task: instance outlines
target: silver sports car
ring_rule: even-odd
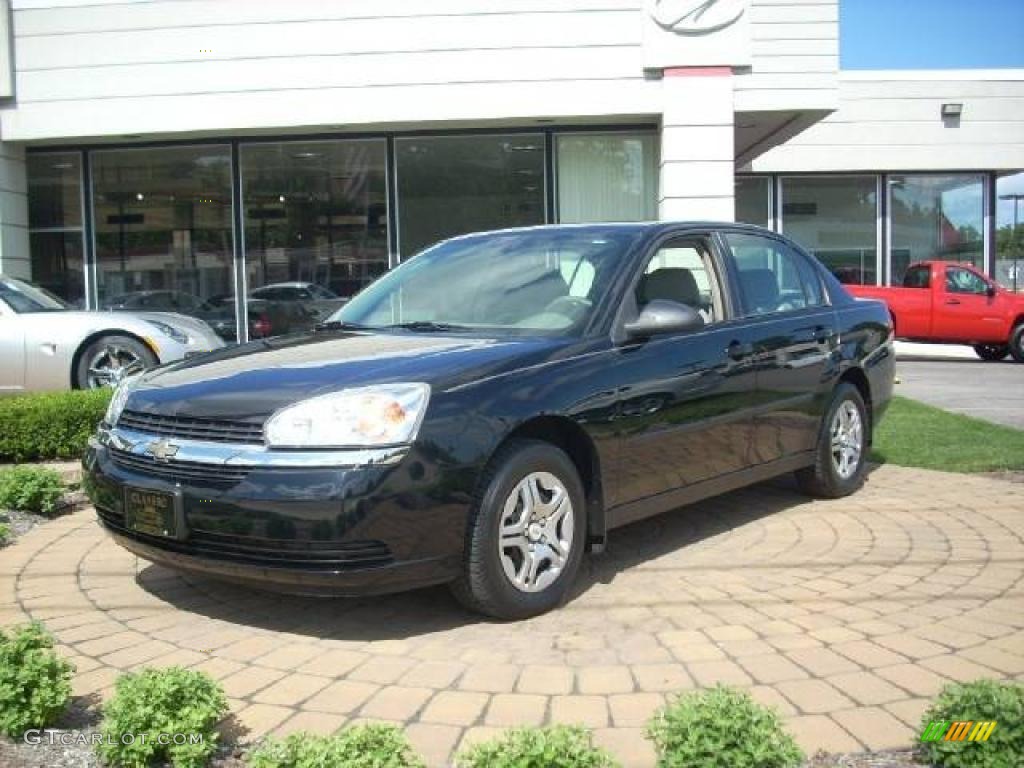
[[[204,321],[178,314],[154,312],[104,312],[75,310],[60,299],[46,291],[23,281],[0,275],[0,393],[78,388],[92,388],[117,384],[123,378],[139,370],[224,346],[223,342]]]

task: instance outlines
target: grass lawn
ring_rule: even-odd
[[[956,472],[977,472],[1007,470],[1024,470],[1024,431],[953,413],[901,397],[895,397],[876,430],[871,458],[876,462]]]

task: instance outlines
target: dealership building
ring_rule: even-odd
[[[348,297],[383,271],[441,238],[468,231],[544,223],[663,219],[742,220],[784,232],[814,252],[844,281],[898,285],[909,262],[927,258],[968,261],[1011,289],[1024,290],[1024,70],[842,71],[839,67],[839,2],[824,0],[322,0],[12,0],[0,4],[5,48],[0,53],[0,273],[33,281],[68,300],[91,308],[125,306],[202,313],[217,305],[235,312],[239,336],[250,334],[248,296],[293,298]]]

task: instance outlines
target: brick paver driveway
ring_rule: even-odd
[[[614,532],[609,553],[586,561],[577,597],[561,611],[519,624],[488,623],[458,608],[443,588],[359,601],[278,597],[177,574],[135,559],[107,540],[89,510],[46,525],[0,554],[0,623],[45,620],[78,667],[77,693],[106,693],[119,671],[142,665],[182,664],[207,671],[223,682],[239,720],[252,735],[303,728],[327,732],[347,722],[368,719],[403,722],[416,746],[432,764],[441,765],[459,744],[516,724],[583,722],[628,765],[651,765],[654,755],[642,737],[642,725],[668,693],[721,681],[749,688],[756,697],[780,708],[806,749],[850,750],[909,745],[927,700],[948,680],[1024,677],[1024,543],[1024,484],[883,466],[856,497],[836,502],[811,502],[781,484],[758,486]]]

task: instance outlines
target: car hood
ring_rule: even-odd
[[[212,334],[210,327],[201,320],[180,314],[160,312],[144,312],[129,310],[70,310],[30,313],[34,320],[49,326],[58,326],[75,328],[82,339],[94,332],[102,330],[126,330],[141,336],[152,335],[157,330],[144,321],[156,321],[173,327],[194,336],[204,337]]]
[[[124,311],[125,314],[144,320],[164,323],[193,335],[210,333],[210,327],[204,320],[181,314],[166,312],[152,312]],[[116,310],[119,314],[122,310]]]
[[[281,407],[309,397],[350,387],[389,382],[421,382],[430,384],[435,393],[473,381],[502,374],[552,359],[571,346],[566,339],[534,338],[490,338],[412,333],[315,332],[258,341],[166,366],[147,374],[126,404],[127,410],[160,415],[259,422]]]

